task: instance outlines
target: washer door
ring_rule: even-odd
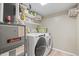
[[[46,41],[44,37],[40,37],[35,47],[35,56],[43,56],[45,52],[46,48]]]

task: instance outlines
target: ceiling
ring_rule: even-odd
[[[34,12],[35,11],[41,15],[44,16],[50,15],[57,12],[69,9],[70,8],[71,8],[77,4],[73,3],[49,3],[43,6],[39,3],[29,3],[31,4],[31,8]],[[28,6],[28,3],[24,4]]]

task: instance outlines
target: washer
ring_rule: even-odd
[[[48,55],[48,54],[51,49],[51,45],[52,43],[51,38],[49,34],[50,33],[29,33],[31,34],[27,34],[27,55],[30,56],[44,56]]]

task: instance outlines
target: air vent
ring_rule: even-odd
[[[68,12],[68,16],[73,17],[77,17],[78,13],[79,13],[79,9],[77,8],[72,8],[74,9],[70,9]]]

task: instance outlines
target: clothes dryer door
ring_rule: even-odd
[[[35,47],[35,56],[43,56],[45,52],[46,48],[46,41],[44,37],[40,37]]]

